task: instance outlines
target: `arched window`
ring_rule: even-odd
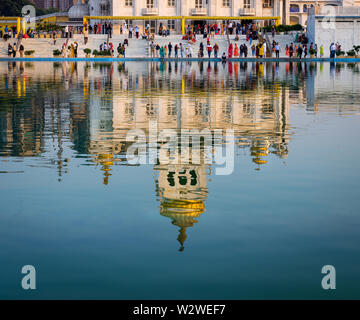
[[[303,12],[307,12],[307,6],[306,3],[303,7]]]
[[[300,10],[299,5],[295,4],[291,4],[290,7],[290,12],[300,12]]]

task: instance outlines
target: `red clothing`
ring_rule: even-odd
[[[233,45],[234,44],[230,43],[228,51],[228,57],[231,58],[232,58],[233,52]]]

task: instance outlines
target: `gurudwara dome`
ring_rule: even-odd
[[[89,5],[86,3],[82,3],[81,1],[77,1],[77,3],[69,9],[68,14],[69,20],[82,20],[83,18],[83,16],[88,16],[90,12]]]

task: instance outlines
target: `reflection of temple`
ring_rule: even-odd
[[[157,133],[164,129],[173,129],[180,133],[184,129],[207,129],[213,134],[217,130],[233,129],[235,134],[235,144],[238,151],[243,149],[253,163],[256,170],[265,165],[274,156],[285,158],[288,152],[288,117],[290,101],[290,91],[287,85],[276,81],[275,64],[241,63],[230,64],[225,68],[220,64],[204,64],[174,63],[161,65],[156,63],[147,64],[148,69],[129,72],[124,64],[93,63],[95,64],[63,64],[59,66],[52,65],[45,85],[40,81],[41,85],[35,86],[38,110],[34,105],[33,113],[27,116],[29,124],[37,126],[27,130],[39,137],[39,147],[31,146],[31,150],[40,150],[41,145],[46,146],[46,152],[52,151],[55,155],[52,160],[61,176],[66,165],[65,151],[68,142],[72,142],[71,149],[79,157],[83,156],[87,158],[87,165],[98,165],[104,185],[110,184],[117,165],[127,165],[126,152],[132,142],[126,142],[126,135],[132,128],[142,129],[148,137],[150,120],[157,122]],[[205,209],[205,203],[208,194],[207,185],[207,177],[210,166],[202,162],[198,164],[181,164],[169,165],[157,164],[153,167],[157,175],[156,192],[160,205],[160,214],[171,219],[172,223],[179,228],[179,242],[183,251],[187,228],[194,226]],[[9,127],[15,122],[26,123],[8,110],[8,118],[0,116],[2,123]],[[24,90],[16,84],[14,88],[14,94],[23,94]],[[15,150],[10,138],[5,138],[11,148]],[[8,136],[15,134],[10,129],[6,131]],[[18,81],[16,75],[15,80],[8,78],[8,82]],[[37,83],[34,75],[31,83]],[[2,142],[1,152],[6,149]],[[302,81],[299,76],[296,81]]]
[[[126,143],[126,135],[132,129],[142,129],[149,137],[149,121],[157,121],[157,134],[164,129],[174,129],[179,133],[185,129],[209,129],[213,135],[216,129],[234,129],[237,148],[248,149],[256,169],[266,164],[271,154],[285,159],[288,152],[288,128],[289,90],[285,87],[272,83],[272,78],[266,79],[273,71],[254,65],[251,73],[238,74],[239,79],[237,83],[231,83],[228,76],[223,78],[213,73],[208,79],[199,77],[190,70],[184,70],[170,77],[174,81],[169,85],[170,74],[160,72],[170,68],[170,64],[155,70],[159,65],[149,65],[150,73],[130,75],[121,71],[119,77],[111,77],[111,85],[109,76],[104,77],[104,86],[110,85],[116,93],[110,97],[102,91],[98,91],[96,81],[92,90],[97,94],[90,99],[89,104],[90,137],[89,152],[94,156],[94,160],[100,167],[103,173],[104,184],[108,184],[115,165],[126,165],[126,151],[131,143]],[[200,165],[164,165],[158,164],[154,166],[156,173],[156,194],[160,203],[160,214],[171,219],[172,223],[179,228],[178,240],[181,244],[180,251],[184,249],[187,228],[196,225],[201,214],[205,212],[205,202],[207,198],[207,172],[210,167],[204,163]],[[243,90],[241,94],[233,94],[227,91],[232,86]],[[259,72],[265,77],[259,79]]]
[[[181,245],[180,251],[184,251],[184,243],[187,237],[186,233],[186,229],[197,223],[200,216],[205,210],[205,201],[208,195],[207,182],[207,164],[191,165],[179,165],[168,166],[170,165],[156,165],[154,169],[157,171],[156,192],[158,198],[160,202],[160,214],[171,219],[173,224],[180,228],[178,239]]]

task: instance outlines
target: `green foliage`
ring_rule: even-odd
[[[62,53],[60,50],[56,49],[54,50],[53,51],[53,55],[56,56],[60,56]]]
[[[36,29],[39,31],[43,31],[47,32],[56,30],[57,31],[61,30],[64,28],[60,26],[57,26],[59,25],[43,22],[45,23],[40,23],[36,24]]]
[[[83,50],[85,54],[90,54],[91,53],[91,49],[87,48],[86,48]]]
[[[299,24],[295,24],[297,25],[280,25],[275,27],[275,31],[278,32],[298,31],[302,31],[303,27]],[[271,32],[273,28],[274,27],[270,25],[268,26],[263,27],[263,31],[264,30],[267,32]]]
[[[316,50],[314,48],[310,48],[309,51],[310,55],[315,55],[316,54]]]
[[[351,51],[347,51],[347,55],[350,56],[355,56],[356,54],[355,50],[349,50]]]
[[[53,8],[48,10],[41,9],[36,7],[33,3],[28,0],[1,0],[0,3],[0,16],[21,16],[21,11],[23,7],[27,5],[31,5],[35,6],[36,10],[36,15],[38,16],[56,12],[59,10]]]
[[[35,52],[35,50],[29,50],[24,52],[25,56],[30,56],[34,54]]]
[[[353,49],[356,53],[357,55],[359,53],[360,49],[360,45],[355,45],[354,44]]]
[[[344,56],[345,54],[345,52],[340,50],[338,51],[336,51],[336,55],[339,56]]]
[[[96,56],[111,56],[111,54],[110,50],[102,50],[104,51],[93,50],[93,55]]]

